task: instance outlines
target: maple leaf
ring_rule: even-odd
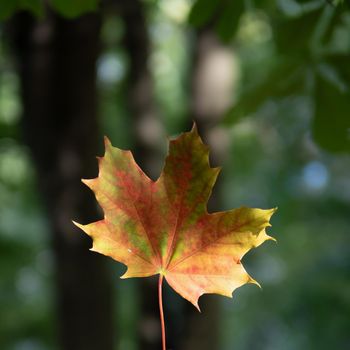
[[[265,230],[275,209],[266,210],[243,207],[227,211],[211,213],[207,213],[207,203],[220,169],[210,167],[208,147],[203,144],[194,125],[191,132],[185,133],[170,141],[169,150],[162,173],[157,181],[153,181],[139,168],[130,152],[113,147],[105,137],[105,156],[99,159],[99,173],[97,178],[83,181],[94,193],[104,212],[104,219],[87,225],[75,224],[93,238],[93,245],[91,250],[108,256],[126,265],[128,270],[121,278],[142,277],[160,274],[174,290],[198,308],[198,298],[205,293],[214,293],[232,297],[233,290],[247,283],[257,283],[245,270],[241,263],[241,259],[251,248],[259,246],[265,241],[273,238],[267,235]]]

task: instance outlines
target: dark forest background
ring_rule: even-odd
[[[72,219],[86,224],[102,216],[92,194],[79,180],[97,176],[96,155],[103,154],[103,135],[108,135],[114,146],[132,150],[139,164],[154,179],[158,177],[166,152],[167,137],[189,130],[195,120],[205,141],[212,148],[211,164],[224,166],[209,206],[210,210],[222,210],[244,205],[264,208],[279,207],[269,233],[278,239],[278,243],[269,242],[243,259],[249,273],[262,284],[263,290],[249,284],[236,291],[233,299],[212,295],[200,298],[202,314],[167,287],[164,294],[169,349],[234,350],[350,349],[350,7],[347,1],[297,0],[103,0],[0,0],[0,350],[135,350],[160,349],[160,330],[155,282],[154,278],[119,280],[124,266],[89,251],[91,240],[71,224]]]

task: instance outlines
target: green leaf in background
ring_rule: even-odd
[[[222,40],[227,42],[232,39],[235,34],[238,27],[240,17],[244,11],[245,5],[245,1],[225,0],[214,1],[212,0],[197,0],[192,7],[188,20],[191,26],[200,27],[210,24],[215,28],[215,30]]]
[[[42,0],[1,0],[0,3],[0,20],[4,20],[8,18],[12,15],[17,11],[22,10],[26,10],[31,12],[35,15],[39,17],[43,16],[43,5]]]
[[[228,112],[225,118],[225,121],[230,124],[234,123],[241,118],[257,112],[262,105],[271,98],[281,98],[302,92],[305,84],[305,79],[303,66],[301,66],[299,60],[284,60],[267,75],[262,81],[246,91],[242,93],[237,102]]]
[[[238,28],[239,20],[241,16],[244,11],[245,5],[245,1],[232,1],[227,4],[227,6],[225,10],[220,17],[216,26],[216,30],[219,36],[225,41],[231,40],[234,36]]]
[[[206,24],[212,20],[215,16],[217,9],[221,2],[222,1],[204,0],[197,0],[193,6],[190,12],[188,21],[192,25],[198,27],[202,26]]]
[[[323,35],[321,39],[321,44],[323,47],[332,43],[332,40],[334,40],[338,34],[339,37],[339,30],[344,29],[342,30],[347,31],[347,23],[348,7],[344,6],[338,6],[332,8],[332,14],[326,24]],[[350,1],[349,4],[350,6]]]
[[[99,1],[100,0],[51,0],[52,7],[58,12],[64,16],[69,18],[73,18],[81,15],[85,13],[95,11],[97,8]]]
[[[309,54],[310,47],[316,27],[323,10],[322,8],[302,15],[288,18],[289,17],[281,16],[273,22],[275,39],[276,45],[279,51],[284,53],[289,52],[294,55],[298,56],[307,57]]]
[[[350,55],[340,55],[332,58],[327,61],[334,67],[338,67],[337,74],[329,68],[329,70],[323,69],[318,77],[315,89],[315,108],[312,131],[315,141],[323,148],[331,152],[350,152],[350,90],[349,86],[350,78],[350,69],[349,65],[350,59]]]

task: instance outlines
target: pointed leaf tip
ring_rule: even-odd
[[[105,148],[112,146],[111,143],[111,142],[107,136],[104,136],[104,142]]]
[[[255,280],[250,281],[249,283],[257,285],[261,290],[262,288],[262,287],[260,283]]]
[[[81,229],[81,228],[84,226],[80,224],[73,220],[72,219],[72,223],[76,226]]]
[[[195,121],[193,121],[192,127],[190,132],[194,133],[198,135],[198,129],[197,125]]]
[[[267,240],[270,240],[276,243],[278,243],[276,238],[275,238],[271,236],[267,236]]]
[[[92,178],[94,179],[81,179],[82,184],[83,183],[92,190],[93,190],[97,180],[97,178]]]

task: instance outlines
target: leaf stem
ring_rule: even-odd
[[[162,342],[162,350],[166,350],[166,336],[165,329],[164,314],[163,310],[162,293],[163,274],[160,274],[159,278],[158,287],[158,297],[159,301],[160,319],[161,324]]]

